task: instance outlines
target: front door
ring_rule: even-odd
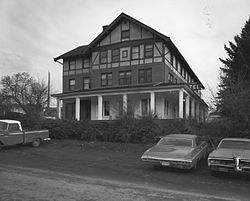
[[[80,109],[81,107],[80,112],[80,120],[90,120],[91,118],[91,100],[81,100],[80,103]]]

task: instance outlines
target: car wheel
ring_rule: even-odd
[[[197,160],[194,164],[193,169],[197,169],[197,165],[198,161]]]
[[[32,140],[32,146],[35,147],[39,147],[41,143],[41,140],[38,138],[36,138]]]

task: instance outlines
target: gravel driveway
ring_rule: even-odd
[[[191,171],[181,171],[167,168],[157,167],[141,162],[140,157],[143,152],[151,145],[120,144],[99,142],[91,143],[76,141],[53,141],[38,148],[33,148],[29,146],[17,146],[5,148],[0,151],[0,200],[18,201],[23,200],[37,201],[44,200],[90,200],[104,200],[108,201],[117,200],[193,200],[201,201],[212,200],[249,200],[250,194],[250,181],[248,176],[231,176],[212,177],[206,165],[206,160],[199,165],[197,170]]]

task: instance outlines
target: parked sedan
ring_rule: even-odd
[[[198,161],[202,159],[202,158],[206,158],[208,144],[204,141],[202,141],[199,137],[195,135],[183,134],[172,134],[164,137],[154,146],[146,151],[141,157],[142,161],[150,162],[163,165],[161,166],[167,166],[184,169],[189,169],[196,168]]]
[[[246,172],[250,173],[250,139],[240,138],[225,138],[220,141],[220,142],[217,148],[217,149],[210,153],[209,157],[208,158],[208,165],[212,172]]]

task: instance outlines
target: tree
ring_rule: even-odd
[[[229,42],[229,46],[224,46],[229,58],[224,59],[220,59],[223,65],[220,69],[220,83],[219,90],[217,98],[218,101],[217,106],[222,115],[227,118],[242,124],[248,125],[250,117],[250,17],[239,35],[235,36],[234,39],[235,43]]]
[[[10,101],[8,97],[2,93],[0,91],[0,116],[4,116],[9,112],[10,112],[13,107],[13,106]]]
[[[1,83],[3,87],[2,90],[2,94],[6,97],[10,99],[13,104],[17,104],[26,114],[28,117],[33,118],[39,118],[41,115],[41,113],[47,102],[47,96],[48,88],[46,84],[42,81],[37,81],[27,73],[23,72],[24,73],[18,73],[11,76],[3,76],[1,80]]]

